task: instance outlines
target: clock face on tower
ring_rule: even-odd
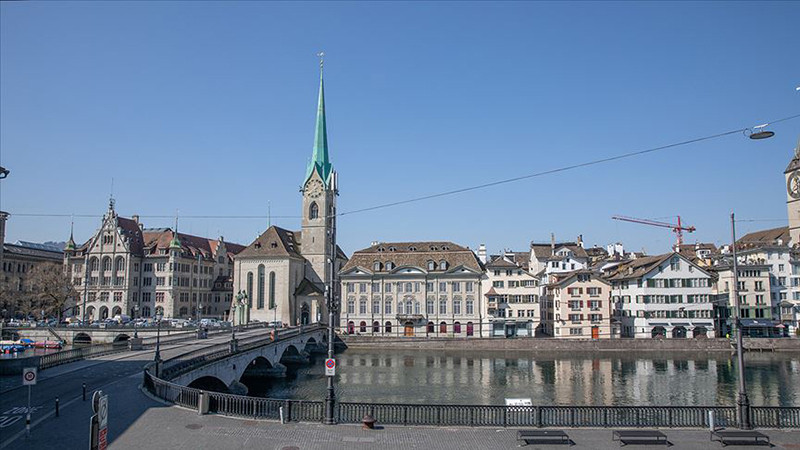
[[[324,186],[319,180],[315,179],[308,182],[306,186],[306,192],[310,198],[317,198],[321,196],[324,191]]]
[[[789,177],[787,183],[787,191],[790,196],[795,199],[800,199],[800,171],[794,171]]]

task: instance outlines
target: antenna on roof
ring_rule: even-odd
[[[111,180],[111,184],[109,202],[109,209],[112,210],[114,209],[114,203],[115,205],[114,196],[114,179],[112,176]]]
[[[268,228],[271,227],[271,201],[268,200]]]

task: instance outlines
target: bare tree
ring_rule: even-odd
[[[28,281],[30,288],[30,301],[23,301],[23,309],[28,313],[36,314],[42,311],[46,314],[55,315],[60,321],[65,311],[73,306],[72,302],[79,296],[68,275],[64,273],[63,266],[52,264],[42,264],[36,266],[29,272]]]

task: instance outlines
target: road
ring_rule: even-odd
[[[63,365],[40,372],[38,384],[31,388],[31,440],[26,437],[25,417],[27,412],[28,396],[28,387],[19,386],[0,392],[0,448],[48,448],[51,442],[44,442],[31,446],[34,442],[53,435],[71,436],[75,439],[85,439],[88,447],[88,420],[92,413],[90,402],[93,390],[101,389],[108,394],[111,401],[115,401],[115,390],[125,384],[136,387],[141,383],[143,365],[153,360],[153,349],[119,353]],[[169,359],[196,349],[229,341],[230,335],[226,334],[207,339],[161,346],[162,359]],[[151,402],[139,391],[116,405],[111,404],[111,413],[122,407]],[[237,333],[237,339],[266,333],[262,329]],[[60,417],[55,417],[55,398],[60,400]],[[63,441],[55,441],[53,448],[63,449]],[[82,401],[82,386],[86,384],[86,401]],[[3,386],[9,386],[8,379]]]

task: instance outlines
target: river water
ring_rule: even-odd
[[[535,353],[488,351],[442,351],[391,349],[349,349],[337,355],[337,396],[340,401],[363,402],[467,404],[503,405],[505,398],[531,398],[534,405],[735,405],[737,385],[736,358],[725,353],[667,353],[631,355],[624,353]],[[746,381],[751,403],[757,406],[800,406],[800,354],[747,353],[746,358]],[[311,365],[290,367],[286,379],[247,380],[251,395],[271,398],[321,400],[325,397],[326,384],[322,357],[316,356]]]

